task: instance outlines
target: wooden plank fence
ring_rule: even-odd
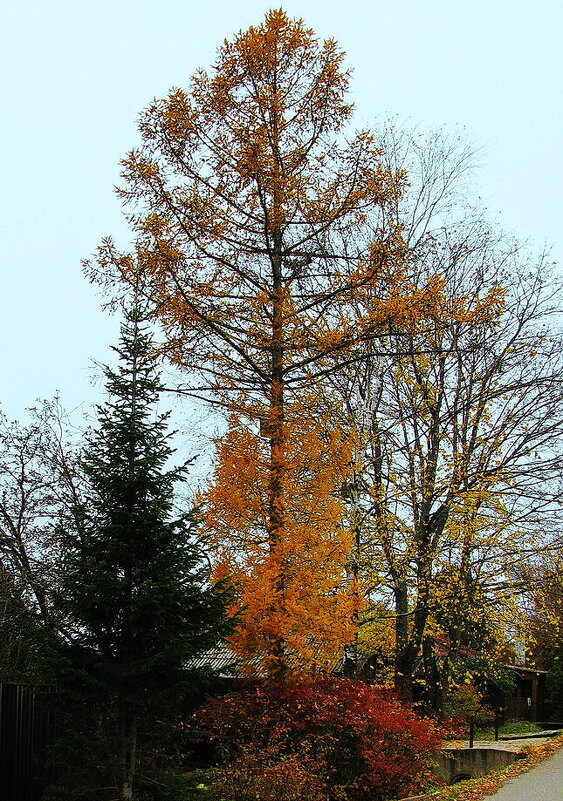
[[[55,734],[55,714],[45,703],[45,689],[21,684],[0,684],[0,801],[41,801],[46,773],[47,748]]]

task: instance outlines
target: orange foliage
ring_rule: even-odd
[[[269,443],[233,414],[227,434],[216,442],[216,458],[213,482],[203,498],[205,524],[217,552],[216,577],[231,576],[238,596],[239,625],[231,640],[232,647],[243,656],[252,655],[269,672],[277,672],[279,656],[271,648],[272,641],[281,642],[292,666],[308,671],[330,669],[341,655],[344,647],[353,640],[357,613],[357,594],[353,579],[345,575],[352,537],[344,519],[344,507],[339,491],[350,468],[352,444],[338,429],[305,418],[302,414],[290,425],[283,479],[283,493],[286,500],[284,529],[274,541],[268,534],[270,522],[269,499]]]

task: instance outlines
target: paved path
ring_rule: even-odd
[[[563,801],[563,750],[559,750],[551,757],[537,765],[532,770],[506,782],[497,793],[485,797],[481,801]]]
[[[505,750],[510,750],[520,752],[527,750],[531,745],[535,746],[545,744],[552,741],[552,737],[530,740],[520,738],[509,740],[488,741],[474,740],[474,747],[479,748],[495,748]],[[469,748],[469,740],[446,740],[442,742],[444,748]]]

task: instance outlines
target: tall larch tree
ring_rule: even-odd
[[[138,304],[126,313],[119,346],[115,349],[121,361],[116,369],[105,368],[108,401],[98,408],[99,423],[88,439],[82,462],[86,485],[71,503],[72,513],[60,535],[62,557],[54,603],[65,622],[65,633],[56,652],[54,682],[87,712],[90,704],[109,711],[116,719],[106,743],[115,764],[116,789],[122,801],[135,797],[134,785],[137,761],[138,723],[142,719],[145,731],[155,711],[162,717],[170,699],[194,690],[198,672],[190,669],[190,662],[228,631],[225,599],[220,589],[209,584],[207,565],[195,535],[191,513],[179,511],[175,492],[185,477],[186,467],[171,468],[168,463],[173,453],[167,428],[167,414],[159,414],[155,409],[161,387],[155,368],[151,336],[143,321]]]
[[[273,566],[264,620],[270,672],[284,673],[286,645],[275,620],[289,614],[284,596],[292,553],[288,520],[293,503],[288,484],[289,403],[300,406],[303,392],[349,357],[352,344],[384,335],[393,321],[409,327],[432,299],[431,288],[409,292],[403,242],[389,212],[401,190],[404,175],[384,169],[372,134],[350,132],[351,105],[345,100],[350,75],[343,67],[343,54],[333,39],[320,42],[301,20],[290,20],[282,10],[270,11],[262,24],[240,33],[222,45],[211,73],[200,71],[192,78],[189,90],[174,89],[166,99],[155,101],[140,120],[143,143],[124,160],[122,196],[136,240],[132,253],[121,253],[109,238],[101,245],[96,262],[87,267],[93,280],[107,283],[114,293],[117,285],[141,284],[166,337],[165,354],[192,377],[182,391],[220,404],[266,434],[267,512],[263,525]],[[364,298],[361,317],[355,313],[357,298]]]

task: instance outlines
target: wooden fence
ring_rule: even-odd
[[[55,715],[45,702],[45,689],[21,684],[0,684],[0,801],[40,801],[46,776],[46,766],[47,748],[54,735],[55,729]]]

